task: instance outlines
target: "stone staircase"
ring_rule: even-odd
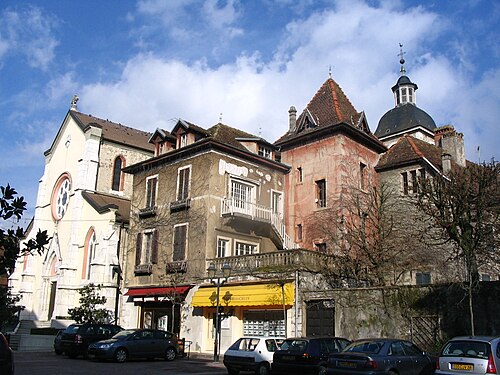
[[[54,336],[31,335],[31,328],[46,328],[51,327],[51,321],[43,321],[21,320],[16,332],[10,335],[10,345],[13,350],[22,351],[51,350]]]

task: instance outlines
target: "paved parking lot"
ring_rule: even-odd
[[[16,375],[51,375],[55,374],[66,375],[88,374],[103,375],[142,375],[167,374],[171,375],[192,374],[200,374],[225,375],[227,372],[222,362],[216,363],[212,362],[209,356],[201,356],[191,355],[190,359],[184,358],[179,358],[172,362],[167,362],[163,360],[147,361],[143,360],[131,361],[120,364],[112,362],[106,362],[91,360],[85,360],[81,358],[75,359],[70,359],[65,356],[59,356],[52,352],[14,352],[15,357]]]

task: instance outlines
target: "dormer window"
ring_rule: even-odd
[[[180,147],[184,147],[188,145],[188,135],[189,134],[185,133],[180,136]]]
[[[266,158],[271,158],[271,149],[267,147],[260,145],[258,147],[258,154]]]

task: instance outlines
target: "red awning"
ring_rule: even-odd
[[[189,290],[191,286],[179,286],[177,287],[160,287],[138,288],[131,288],[124,294],[126,295],[134,297],[134,296],[138,297],[161,296],[170,296],[174,294],[174,293],[179,294],[183,294]]]

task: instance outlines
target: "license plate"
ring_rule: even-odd
[[[340,361],[338,363],[339,367],[350,368],[354,368],[356,367],[356,363],[352,362]]]
[[[472,371],[474,368],[473,364],[451,363],[451,369],[456,370],[468,371]]]
[[[283,357],[283,361],[284,360],[292,361],[296,359],[295,358],[294,356],[290,356],[284,355]]]

